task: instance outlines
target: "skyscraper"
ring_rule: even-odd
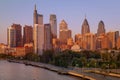
[[[59,25],[60,25],[60,30],[59,35],[60,43],[65,44],[67,44],[67,39],[71,38],[71,34],[72,34],[71,30],[68,29],[68,25],[67,24],[63,19]]]
[[[33,26],[34,26],[33,30],[33,34],[34,48],[34,52],[40,55],[44,54],[43,53],[44,47],[44,30],[43,19],[43,15],[42,14],[38,14],[36,8],[36,4],[35,7],[33,17]]]
[[[44,50],[51,50],[52,48],[52,39],[51,28],[50,24],[44,24]]]
[[[52,35],[53,38],[57,38],[57,22],[56,15],[55,14],[51,14],[50,17],[50,22]]]
[[[33,30],[34,34],[34,39],[33,37],[34,41],[34,52],[40,55],[44,54],[43,53],[44,47],[44,40],[45,42],[44,37],[44,25],[35,24],[34,27],[34,32]]]
[[[23,45],[22,42],[23,44],[22,39],[22,26],[19,24],[14,24],[11,26],[15,29],[16,33],[16,47],[23,46]]]
[[[81,31],[82,35],[86,33],[90,33],[90,30],[88,22],[86,18],[85,18],[83,23],[82,26],[82,30]]]
[[[23,33],[24,31],[23,36],[23,42],[24,44],[33,42],[33,30],[32,26],[25,25],[24,29]]]
[[[60,29],[61,30],[67,30],[68,28],[68,24],[64,21],[66,20],[62,20],[60,24],[59,23]]]
[[[105,34],[105,26],[103,21],[100,21],[98,25],[97,35],[104,34]]]
[[[11,25],[7,30],[7,41],[8,47],[16,47],[16,32],[15,27],[14,29]]]
[[[36,4],[34,7],[33,20],[33,24],[38,24],[38,16],[36,8]]]
[[[37,12],[36,5],[34,7],[33,20],[33,24],[39,24],[42,25],[43,23],[43,15],[42,14],[38,14]],[[33,26],[34,26],[35,25],[33,25]]]
[[[38,24],[42,25],[43,23],[43,15],[41,14],[37,14],[38,18]]]

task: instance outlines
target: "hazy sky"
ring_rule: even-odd
[[[72,31],[72,33],[73,37],[76,33],[81,33],[81,26],[86,15],[90,26],[90,30],[92,33],[96,33],[98,26],[99,21],[102,20],[104,21],[106,30],[107,32],[110,31],[120,30],[120,0],[0,0],[0,43],[6,43],[7,41],[7,28],[14,23],[21,24],[23,27],[26,23],[26,25],[33,25],[33,16],[34,4],[38,5],[37,6],[38,13],[43,14],[44,16],[44,23],[49,23],[49,15],[52,14],[56,14],[57,16],[58,30],[59,28],[59,24],[62,19],[64,19],[68,24],[69,29],[73,30]]]

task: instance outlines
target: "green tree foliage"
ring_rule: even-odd
[[[25,60],[33,61],[38,62],[40,61],[40,58],[38,54],[32,53],[27,53],[24,57]]]

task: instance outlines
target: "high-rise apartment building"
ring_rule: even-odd
[[[103,21],[100,21],[98,25],[97,35],[99,36],[101,34],[105,34],[105,26]]]
[[[88,22],[86,18],[85,18],[83,23],[82,26],[82,30],[81,31],[82,35],[87,34],[85,33],[90,33],[90,30]]]
[[[57,38],[57,19],[55,14],[51,14],[50,17],[50,22],[52,35],[52,38]]]
[[[23,36],[23,42],[24,44],[28,43],[32,43],[33,41],[33,30],[32,26],[25,25],[24,27]]]
[[[51,50],[52,48],[52,38],[51,29],[51,25],[49,24],[44,24],[44,50]]]
[[[7,30],[7,41],[8,47],[16,47],[16,31],[14,27],[10,26]]]

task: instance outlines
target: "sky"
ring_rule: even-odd
[[[33,25],[33,14],[34,6],[36,3],[38,13],[41,14],[43,14],[44,18],[44,23],[49,23],[49,18],[50,14],[56,14],[57,18],[57,27],[59,31],[59,24],[63,19],[67,22],[68,26],[68,28],[72,30],[72,36],[74,37],[75,34],[80,33],[81,33],[81,26],[86,16],[87,19],[90,26],[90,29],[91,33],[96,33],[97,31],[99,21],[101,20],[104,22],[105,26],[106,32],[113,31],[120,31],[120,0],[0,0],[0,43],[7,43],[7,28],[13,24],[13,23],[20,24],[24,27],[24,25]],[[58,31],[57,31],[58,33],[60,32]]]

